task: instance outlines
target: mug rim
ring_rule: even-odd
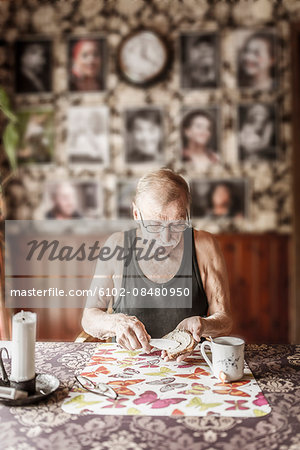
[[[216,345],[225,346],[240,346],[245,344],[245,340],[243,338],[231,336],[219,336],[215,338],[213,338],[212,344]],[[234,340],[235,342],[226,343],[218,342],[216,341],[219,339],[224,339]]]

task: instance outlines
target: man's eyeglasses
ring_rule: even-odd
[[[75,377],[76,381],[80,384],[80,386],[86,390],[95,394],[104,396],[109,398],[116,399],[118,398],[118,395],[116,391],[109,385],[105,383],[95,383],[91,380],[81,375],[76,375]]]
[[[166,225],[160,224],[151,224],[145,225],[142,215],[140,210],[138,209],[142,224],[145,229],[150,233],[158,233],[162,232],[165,228],[168,228],[170,232],[177,233],[179,233],[185,231],[186,229],[191,227],[191,222],[188,210],[186,210],[186,219],[184,220],[180,220]]]

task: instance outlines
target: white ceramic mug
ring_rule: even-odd
[[[244,351],[245,341],[240,338],[227,336],[225,337],[221,337],[213,338],[213,342],[208,341],[204,341],[201,346],[201,352],[203,357],[209,366],[214,376],[222,381],[229,382],[238,380],[242,378],[244,373]],[[208,357],[205,351],[206,346],[210,347],[212,355],[212,362]]]

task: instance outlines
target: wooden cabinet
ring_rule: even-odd
[[[248,343],[288,343],[289,304],[290,288],[290,239],[289,235],[267,234],[229,234],[223,234],[217,236],[227,264],[231,295],[232,310],[234,321],[233,334],[244,337]]]

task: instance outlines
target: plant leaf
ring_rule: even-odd
[[[16,151],[18,147],[19,141],[19,134],[18,129],[14,123],[10,122],[6,127],[3,134],[3,142],[5,151],[11,167],[14,171],[17,167],[17,158]]]
[[[10,120],[15,123],[18,121],[17,117],[13,112],[11,109],[10,102],[9,98],[5,90],[0,86],[0,108],[5,116]]]

